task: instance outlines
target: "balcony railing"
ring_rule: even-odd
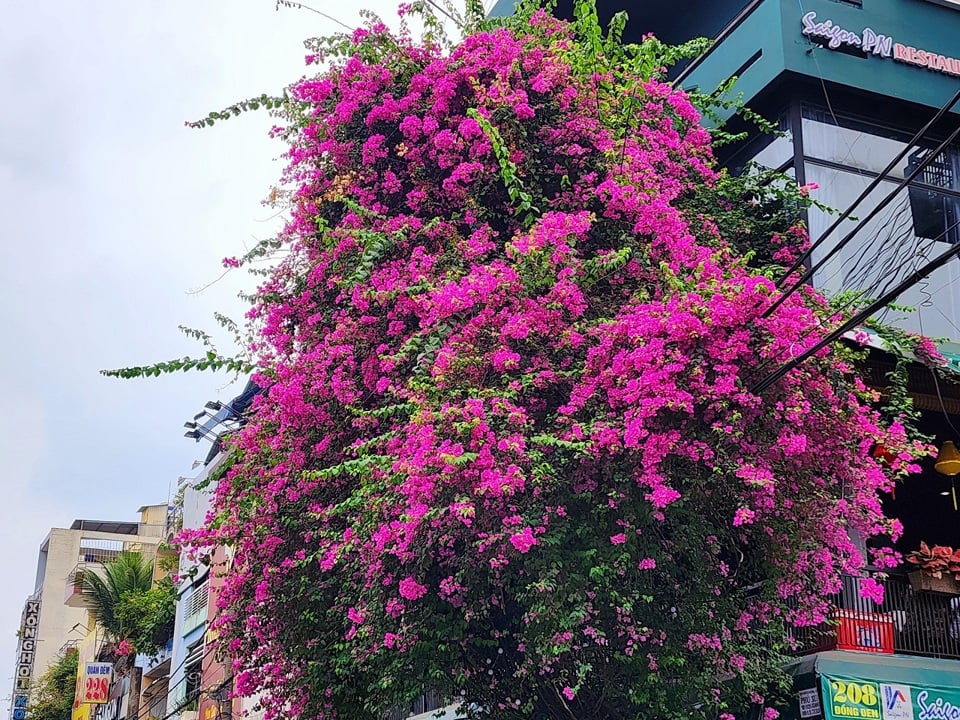
[[[884,601],[880,605],[862,597],[859,591],[860,577],[844,576],[842,592],[833,598],[835,608],[832,622],[819,627],[795,628],[793,633],[800,655],[827,649],[855,650],[868,652],[909,654],[931,657],[960,659],[960,597],[942,593],[915,589],[906,576],[891,575],[884,582]]]
[[[88,607],[86,594],[84,589],[83,576],[85,571],[83,563],[79,563],[70,572],[67,577],[65,585],[64,604],[71,607],[78,608]]]
[[[153,677],[162,675],[164,670],[168,673],[169,669],[169,661],[171,657],[173,648],[173,638],[170,637],[164,647],[160,649],[156,656],[138,655],[136,659],[136,665],[142,668],[144,677]],[[166,663],[167,668],[160,668]]]
[[[421,696],[407,706],[400,708],[395,708],[388,713],[385,720],[403,720],[428,713],[433,713],[447,705],[436,692],[428,690]]]

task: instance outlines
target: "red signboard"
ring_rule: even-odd
[[[837,629],[837,648],[844,650],[854,650],[877,653],[890,654],[894,653],[894,625],[892,617],[889,613],[880,613],[872,612],[841,609],[836,611]]]

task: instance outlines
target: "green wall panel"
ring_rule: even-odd
[[[782,7],[785,59],[785,68],[807,75],[865,90],[939,108],[960,86],[960,77],[898,61],[892,57],[896,44],[932,52],[960,60],[960,11],[922,0],[863,0],[862,8],[828,0],[766,0],[778,2]],[[862,41],[865,28],[892,39],[889,58],[870,52],[862,56],[839,51],[843,49],[857,50],[856,45],[842,44],[837,50],[815,45],[803,34],[803,16],[815,12],[815,22],[820,23],[828,20],[848,31]]]

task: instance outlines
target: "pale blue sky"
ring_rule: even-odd
[[[182,356],[198,348],[176,330],[180,324],[214,330],[214,309],[239,318],[245,310],[235,294],[251,280],[238,272],[198,294],[188,293],[219,277],[221,257],[237,254],[278,227],[260,202],[280,173],[280,146],[266,136],[271,121],[265,113],[245,116],[203,131],[185,129],[183,122],[252,95],[278,90],[304,73],[302,38],[334,31],[336,25],[311,12],[275,8],[273,0],[96,0],[79,3],[56,0],[11,4],[0,27],[0,309],[6,340],[0,356],[0,461],[5,522],[0,525],[5,591],[0,597],[0,697],[10,692],[17,626],[25,597],[33,591],[37,548],[51,526],[66,527],[76,518],[132,520],[139,505],[166,502],[169,486],[209,449],[184,438],[182,424],[210,398],[230,399],[241,388],[209,375],[181,375],[145,381],[121,381],[99,377],[98,370]],[[353,26],[358,5],[317,0],[315,6]],[[363,6],[392,18],[394,0],[364,0]]]

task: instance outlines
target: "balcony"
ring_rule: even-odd
[[[69,573],[66,580],[65,587],[64,604],[70,607],[77,608],[86,608],[89,604],[88,599],[83,586],[83,574],[90,571],[89,564],[81,562],[76,565]]]
[[[392,709],[385,720],[417,720],[431,718],[452,719],[458,716],[452,711],[454,706],[446,707],[448,704],[436,692],[428,690],[418,698],[405,707]]]
[[[144,677],[154,679],[166,676],[169,672],[173,646],[173,638],[171,637],[163,648],[162,647],[156,656],[138,655],[136,659],[136,666],[142,668]]]
[[[835,607],[833,622],[819,627],[794,628],[793,639],[798,643],[798,654],[807,654],[831,649],[850,650],[877,653],[914,655],[937,658],[960,659],[960,597],[939,592],[914,589],[906,575],[890,575],[884,583],[885,591],[884,602],[880,605],[861,597],[859,591],[859,577],[844,576],[842,592],[833,598]]]

